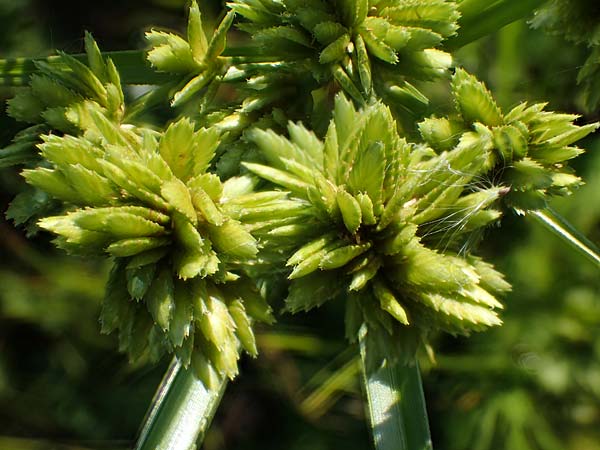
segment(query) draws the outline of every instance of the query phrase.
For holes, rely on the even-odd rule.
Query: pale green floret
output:
[[[501,323],[495,311],[501,307],[494,294],[506,291],[506,284],[500,274],[480,260],[458,255],[466,235],[497,220],[500,214],[490,207],[507,191],[499,187],[472,192],[466,188],[485,161],[476,147],[470,146],[437,155],[430,149],[416,148],[398,136],[394,122],[388,109],[378,102],[358,112],[343,95],[337,95],[332,120],[323,142],[315,141],[311,151],[303,151],[298,138],[290,140],[273,132],[256,129],[248,131],[246,137],[258,146],[269,166],[257,163],[243,163],[249,171],[291,192],[289,200],[302,205],[303,221],[296,223],[295,243],[287,254],[290,288],[286,302],[288,311],[308,310],[334,298],[353,296],[364,306],[359,314],[370,328],[373,339],[382,329],[393,335],[399,326],[419,330],[416,335],[436,328],[455,333],[465,333]],[[265,236],[265,248],[281,246],[281,241]],[[299,137],[300,124],[290,124],[290,135]],[[380,313],[366,310],[372,300]],[[307,130],[302,135],[313,136]]]
[[[505,203],[517,212],[524,212],[545,207],[548,197],[555,195],[567,195],[583,183],[568,165],[569,161],[584,151],[572,145],[596,130],[600,124],[595,123],[579,126],[574,123],[578,116],[545,111],[545,104],[529,105],[522,103],[503,115],[486,86],[462,69],[457,69],[452,81],[452,89],[459,118],[429,118],[419,123],[419,129],[424,140],[437,151],[461,152],[467,147],[477,148],[485,162],[476,168],[478,175],[491,177],[496,183],[506,186],[510,191],[504,198]]]
[[[290,0],[277,1],[273,0],[234,0],[229,3],[230,8],[245,19],[238,27],[251,35],[257,53],[287,61],[301,63],[296,66],[321,84],[332,79],[360,105],[370,98],[374,91],[385,98],[407,105],[429,102],[406,78],[428,80],[444,76],[453,61],[448,53],[435,49],[442,41],[456,32],[459,13],[455,2],[440,0],[401,1],[347,0],[340,2],[329,0],[312,0],[308,1]]]
[[[153,67],[160,71],[179,74],[183,77],[178,90],[173,96],[172,106],[182,105],[205,91],[217,77],[224,74],[224,58],[220,56],[226,45],[226,35],[233,22],[234,16],[233,11],[226,15],[210,38],[207,37],[203,28],[200,10],[195,0],[190,5],[186,39],[172,33],[153,30],[146,33],[146,38],[151,47],[148,53],[148,59]]]
[[[56,244],[70,252],[80,254],[111,255],[115,262],[107,287],[101,318],[103,332],[119,331],[120,349],[135,359],[146,353],[158,358],[163,351],[175,353],[185,367],[191,363],[201,380],[209,387],[225,376],[232,378],[237,374],[237,362],[241,347],[256,357],[256,345],[252,328],[253,321],[272,321],[270,309],[241,269],[241,264],[254,259],[258,252],[258,242],[238,219],[254,211],[256,219],[263,218],[273,202],[288,201],[282,193],[252,194],[253,184],[243,179],[233,179],[223,185],[217,176],[207,172],[220,141],[219,133],[212,129],[197,129],[187,118],[176,121],[161,134],[104,120],[101,111],[91,110],[84,136],[45,136],[39,150],[49,166],[25,170],[24,175],[28,182],[62,201],[69,212],[39,220],[39,226],[57,235]]]

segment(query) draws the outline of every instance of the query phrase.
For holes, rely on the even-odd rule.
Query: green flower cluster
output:
[[[370,97],[374,89],[380,97],[393,99],[400,102],[428,101],[408,80],[431,80],[445,74],[452,61],[451,55],[436,48],[446,38],[456,33],[458,14],[455,2],[440,0],[392,1],[370,0],[312,0],[308,1],[290,0],[279,1],[269,0],[233,0],[228,6],[249,21],[237,26],[250,34],[256,47],[256,53],[271,57],[278,61],[302,63],[307,76],[313,78],[321,84],[334,78],[346,93],[360,104]]]
[[[184,103],[194,96],[218,85],[218,77],[223,75],[227,60],[221,56],[226,44],[226,34],[232,24],[234,16],[232,12],[226,15],[210,39],[206,36],[201,19],[201,14],[197,2],[193,1],[190,5],[187,30],[187,40],[173,33],[154,30],[146,33],[146,38],[151,47],[148,53],[148,59],[154,68],[159,71],[177,74],[183,77],[183,82],[173,97],[172,106],[177,106]]]
[[[90,35],[85,36],[88,65],[62,54],[54,66],[39,62],[40,73],[10,104],[9,112],[19,120],[41,124],[0,154],[0,164],[29,163],[23,177],[37,190],[16,199],[8,214],[19,223],[45,216],[38,225],[58,236],[55,244],[73,254],[107,255],[114,259],[102,313],[102,331],[118,331],[120,348],[133,358],[172,352],[209,387],[224,377],[235,377],[241,347],[253,356],[257,353],[252,323],[274,320],[262,295],[283,280],[287,286],[286,310],[297,313],[343,297],[346,307],[346,336],[352,341],[365,330],[369,369],[379,367],[386,358],[409,359],[431,330],[465,334],[499,324],[497,297],[511,287],[492,266],[470,253],[485,228],[501,219],[501,201],[520,212],[544,207],[547,196],[568,193],[581,183],[566,163],[582,151],[571,144],[595,130],[599,124],[575,126],[576,116],[546,112],[543,104],[517,106],[504,115],[482,83],[458,68],[451,82],[457,114],[450,118],[429,117],[418,125],[424,143],[408,143],[399,133],[393,107],[418,99],[427,101],[408,80],[427,80],[444,74],[451,63],[450,55],[435,48],[456,30],[457,4],[441,0],[235,0],[210,40],[204,31],[197,2],[191,3],[187,38],[154,30],[146,35],[152,46],[147,57],[157,70],[175,74],[174,81],[166,84],[174,106],[188,103],[196,107],[194,120],[180,117],[161,132],[125,123],[124,98],[115,64],[102,56]],[[224,56],[226,36],[236,13],[244,18],[238,27],[252,35],[253,43],[243,54]],[[221,174],[238,173],[240,158],[245,175],[223,181],[212,171],[219,147]],[[294,93],[299,82],[303,90],[285,111],[273,108],[275,100]],[[215,99],[224,83],[230,83],[231,104],[224,107]],[[39,192],[52,201],[53,212],[37,206]],[[310,119],[314,132],[288,119],[299,116]],[[264,179],[277,190],[258,190]],[[167,96],[167,90],[158,88],[149,95]],[[340,91],[333,101],[332,80]],[[289,138],[277,133],[287,125]],[[295,115],[306,106],[311,112]]]
[[[34,61],[39,72],[32,76],[28,87],[19,91],[8,102],[7,111],[14,119],[34,125],[18,133],[11,145],[4,149],[0,157],[0,167],[30,162],[39,159],[35,147],[39,140],[39,135],[52,130],[70,133],[80,133],[85,126],[87,104],[92,104],[108,118],[119,123],[124,116],[124,97],[118,71],[110,58],[103,57],[91,34],[86,33],[85,46],[87,57],[87,65],[72,56],[61,53],[50,62],[44,61]]]
[[[485,160],[471,147],[438,155],[430,149],[409,144],[397,134],[395,123],[388,108],[377,102],[359,111],[342,95],[337,95],[332,119],[323,142],[301,125],[289,124],[289,140],[270,130],[252,129],[245,136],[258,146],[267,164],[243,163],[251,172],[289,191],[298,205],[297,211],[289,210],[286,217],[301,216],[292,226],[285,226],[286,236],[295,242],[294,251],[287,260],[290,281],[286,307],[291,312],[310,309],[335,298],[345,298],[347,307],[346,324],[348,338],[355,339],[363,322],[368,326],[367,340],[372,346],[373,364],[378,364],[396,348],[399,357],[410,358],[420,338],[430,330],[443,330],[453,333],[466,333],[502,323],[494,310],[501,307],[494,295],[510,290],[509,286],[491,266],[479,259],[451,250],[465,242],[460,238],[497,220],[500,212],[489,208],[503,193],[503,189],[493,188],[471,192],[467,187]],[[280,247],[279,232],[264,244]],[[282,230],[279,223],[274,230]]]
[[[221,204],[225,198],[235,198],[239,192],[246,192],[235,179],[223,185],[217,176],[207,171],[220,137],[214,129],[196,129],[188,119],[182,119],[170,125],[163,134],[129,125],[119,126],[108,120],[100,111],[87,104],[87,114],[92,121],[82,137],[47,135],[39,148],[45,165],[23,171],[24,178],[31,184],[63,202],[67,211],[61,215],[48,217],[38,222],[41,227],[57,235],[56,245],[72,253],[87,255],[109,255],[114,258],[114,266],[108,283],[101,319],[103,332],[119,331],[120,349],[135,359],[149,352],[151,357],[158,358],[164,351],[175,352],[184,366],[191,364],[206,386],[214,386],[223,375],[232,378],[236,375],[240,346],[253,356],[257,354],[252,325],[253,321],[272,321],[269,307],[240,268],[239,262],[254,257],[258,250],[256,241],[239,222],[225,214]],[[237,201],[240,208],[248,207],[243,202]]]
[[[520,104],[506,114],[502,113],[484,84],[462,69],[457,69],[452,80],[452,90],[458,115],[451,118],[430,117],[419,123],[419,129],[424,140],[437,151],[461,151],[466,147],[477,147],[486,160],[481,169],[481,174],[487,176],[497,184],[507,185],[511,191],[504,198],[507,205],[519,212],[544,208],[549,195],[568,195],[583,182],[568,165],[569,160],[581,154],[584,150],[571,145],[597,129],[599,124],[595,123],[579,126],[573,123],[579,116],[544,111],[545,104]]]

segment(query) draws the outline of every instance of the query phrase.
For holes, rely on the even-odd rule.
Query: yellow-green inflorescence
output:
[[[120,122],[124,115],[124,97],[119,74],[112,60],[103,56],[91,35],[86,32],[85,43],[87,64],[65,53],[60,53],[52,62],[42,61],[35,61],[38,72],[32,76],[28,87],[19,90],[13,98],[8,101],[7,113],[18,121],[33,124],[15,136],[12,144],[1,151],[0,158],[0,167],[31,162],[39,159],[35,146],[39,141],[39,135],[52,130],[74,134],[79,133],[86,127],[85,122],[90,117],[86,114],[88,105],[92,104],[95,109],[114,122]]]
[[[226,45],[226,35],[234,19],[233,11],[226,15],[209,39],[203,28],[200,10],[196,1],[192,1],[189,10],[187,33],[185,38],[173,33],[156,30],[152,30],[146,33],[146,38],[151,47],[148,53],[148,59],[152,66],[159,71],[177,74],[182,78],[182,82],[173,96],[172,105],[177,106],[189,100],[199,93],[203,94],[212,87],[219,83],[214,81],[221,76],[226,67],[225,60],[221,55]]]
[[[0,151],[0,167],[23,164],[36,165],[41,161],[37,146],[42,141],[41,137],[44,133],[79,135],[92,128],[95,121],[91,114],[102,116],[102,120],[118,124],[123,122],[125,114],[124,96],[118,71],[111,59],[102,55],[91,34],[86,33],[85,38],[86,61],[84,62],[72,56],[62,53],[50,60],[35,62],[38,72],[32,75],[29,85],[18,90],[15,96],[8,101],[7,111],[14,119],[31,124],[15,136],[12,143]],[[37,230],[35,219],[56,211],[60,207],[59,203],[45,192],[38,189],[30,188],[22,191],[13,201],[6,214],[11,219],[18,225],[27,225],[28,234],[34,234]],[[95,195],[101,195],[101,191]]]
[[[457,69],[452,80],[452,90],[458,115],[448,118],[430,117],[419,124],[420,133],[427,144],[438,151],[460,152],[467,147],[477,148],[486,161],[480,168],[480,174],[490,179],[496,184],[505,186],[511,191],[502,198],[507,205],[519,213],[544,208],[549,197],[553,195],[567,195],[583,183],[568,164],[569,160],[581,154],[584,150],[572,145],[597,129],[600,124],[594,123],[581,126],[575,124],[576,115],[545,111],[546,103],[531,104],[521,103],[504,115],[484,84],[462,69]]]
[[[363,322],[368,326],[367,341],[371,348],[371,363],[377,365],[391,352],[399,357],[409,358],[421,338],[430,330],[443,330],[452,333],[466,333],[502,323],[495,310],[502,307],[495,295],[509,290],[509,286],[492,266],[471,255],[462,247],[466,236],[498,219],[500,213],[490,207],[506,192],[500,188],[470,190],[467,186],[485,161],[477,149],[467,148],[460,152],[436,154],[431,148],[408,143],[398,135],[395,123],[387,106],[377,102],[357,112],[344,95],[336,96],[334,114],[323,142],[300,124],[289,123],[289,139],[269,130],[253,129],[246,133],[247,138],[258,146],[267,164],[245,163],[247,169],[289,192],[298,205],[297,211],[288,211],[287,220],[297,214],[299,219],[290,224],[273,223],[271,232],[265,235],[266,245],[280,246],[283,238],[295,242],[287,260],[290,284],[286,303],[288,311],[308,310],[334,298],[346,298],[346,335],[354,340]]]
[[[223,203],[242,194],[249,198],[247,183],[234,179],[222,184],[217,176],[207,171],[221,136],[213,129],[197,128],[186,118],[173,122],[163,133],[111,122],[101,111],[88,106],[89,124],[82,137],[45,135],[39,149],[45,164],[23,172],[28,182],[63,202],[64,213],[40,220],[39,226],[57,235],[56,244],[74,254],[111,256],[114,261],[103,305],[101,319],[103,332],[118,330],[120,349],[135,359],[145,354],[156,358],[166,351],[175,353],[184,366],[192,365],[201,380],[209,387],[225,376],[232,378],[238,373],[237,362],[241,348],[255,356],[257,352],[252,326],[253,321],[273,321],[269,307],[241,268],[241,263],[255,257],[258,250],[256,241],[241,223],[224,212]],[[247,206],[238,200],[239,209]]]
[[[378,96],[402,103],[427,103],[427,99],[408,80],[431,80],[445,74],[452,63],[451,55],[437,48],[442,41],[456,32],[459,15],[455,2],[439,0],[253,0],[232,0],[228,6],[245,19],[238,27],[251,35],[258,53],[278,61],[306,63],[304,69],[308,78],[313,77],[320,83],[334,79],[348,95],[360,104],[370,97],[375,89]],[[295,70],[302,70],[302,66],[297,66]]]

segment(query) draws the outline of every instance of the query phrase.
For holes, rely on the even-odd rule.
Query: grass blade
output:
[[[202,441],[225,391],[227,380],[226,377],[215,390],[207,390],[202,383],[195,376],[191,369],[185,369],[174,359],[158,389],[139,436],[135,450],[188,450],[196,448]]]
[[[350,346],[314,375],[300,393],[300,397],[304,397],[300,403],[299,408],[303,415],[312,420],[317,420],[327,413],[336,402],[344,393],[351,392],[355,386],[356,378],[360,371],[360,363],[354,346]]]
[[[600,251],[596,245],[587,238],[565,219],[552,209],[547,208],[544,210],[538,210],[528,211],[527,214],[532,216],[539,223],[565,242],[586,258],[600,268]]]
[[[432,446],[423,390],[418,365],[416,359],[412,366],[400,363],[394,364],[386,364],[372,373],[367,373],[366,366],[366,359],[365,331],[364,326],[360,333],[360,351],[361,355],[364,389],[367,397],[369,413],[374,442],[376,450],[432,450]]]

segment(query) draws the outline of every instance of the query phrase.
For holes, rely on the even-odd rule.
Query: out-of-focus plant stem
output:
[[[539,223],[569,245],[579,253],[585,257],[595,265],[600,268],[600,249],[592,242],[581,233],[565,219],[549,207],[544,210],[533,210],[526,213],[533,218]]]
[[[450,51],[454,51],[482,37],[495,32],[501,28],[517,20],[527,17],[537,8],[544,4],[548,0],[464,0],[457,4],[462,16],[459,20],[460,30],[459,34],[447,40],[444,46]]]
[[[152,69],[149,63],[146,59],[146,52],[142,50],[106,52],[103,55],[110,57],[113,61],[118,70],[123,84],[163,84],[168,82],[173,77],[170,74],[158,72]],[[34,62],[37,60],[46,62],[51,65],[60,66],[63,64],[60,60],[60,56],[50,56],[46,58],[18,58],[0,59],[0,85],[5,86],[22,86],[27,85],[32,74],[39,72]],[[84,63],[86,60],[87,56],[83,54],[70,55]]]

